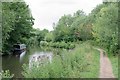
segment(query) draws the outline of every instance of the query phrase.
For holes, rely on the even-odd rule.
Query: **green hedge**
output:
[[[75,44],[71,42],[67,42],[67,43],[63,41],[61,42],[53,42],[41,41],[40,44],[40,46],[46,46],[56,48],[62,48],[67,49],[71,49],[75,48]]]

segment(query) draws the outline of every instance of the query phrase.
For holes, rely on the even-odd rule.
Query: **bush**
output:
[[[71,43],[67,43],[67,47],[65,48],[70,49],[71,49],[75,48],[75,44]]]
[[[44,41],[41,41],[40,44],[40,46],[48,46],[48,42]]]
[[[68,45],[63,41],[59,43],[59,48],[64,48]]]
[[[0,78],[13,78],[14,74],[10,74],[10,71],[9,70],[5,70],[5,71],[0,72]]]
[[[50,42],[49,43],[50,48],[51,47],[58,48],[71,49],[75,48],[75,45],[72,43],[67,42],[69,43],[67,43],[63,41],[61,42],[52,42],[54,43]]]

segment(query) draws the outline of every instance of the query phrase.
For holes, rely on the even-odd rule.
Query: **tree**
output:
[[[108,5],[102,8],[101,9],[97,15],[97,17],[95,23],[93,25],[93,35],[95,38],[97,42],[99,42],[102,46],[107,47],[107,48],[111,53],[115,53],[118,47],[118,7],[116,3],[109,3],[109,5],[107,4]]]
[[[48,42],[53,41],[54,37],[52,32],[48,32],[45,37],[45,40]]]
[[[59,21],[56,26],[53,32],[53,34],[55,38],[54,42],[55,41],[64,41],[62,40],[67,41],[69,40],[70,29],[69,31],[71,25],[73,21],[73,19],[71,15],[66,15],[62,16],[59,20]]]
[[[75,12],[73,16],[69,15],[65,15],[60,18],[59,21],[56,26],[53,32],[55,39],[55,41],[67,41],[65,42],[80,40],[85,40],[92,39],[92,25],[89,20],[85,13],[83,11],[79,10],[76,12]]]
[[[72,17],[74,17],[74,21],[71,26],[71,30],[72,34],[71,37],[72,35],[74,39],[77,40],[87,40],[92,39],[92,25],[89,19],[89,16],[86,16],[84,12],[79,10],[75,13],[74,12],[74,16]]]
[[[2,31],[3,35],[2,33],[3,39],[2,37],[3,41],[2,39],[3,43],[3,51],[8,50],[13,46],[10,46],[18,42],[23,43],[27,43],[27,40],[30,36],[30,32],[33,28],[32,27],[33,23],[34,25],[33,20],[34,20],[30,12],[29,7],[29,6],[24,3],[26,2],[3,2],[2,5],[3,8],[2,11],[3,9],[2,13],[3,11],[2,15],[3,13],[2,17],[3,16],[2,20],[3,18],[2,23]]]

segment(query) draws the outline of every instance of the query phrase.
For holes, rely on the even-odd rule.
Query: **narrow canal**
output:
[[[13,75],[14,73],[14,77],[17,78],[22,78],[23,77],[21,73],[23,68],[22,67],[22,66],[24,63],[29,64],[29,60],[32,55],[46,54],[50,54],[53,52],[43,51],[39,49],[34,49],[28,52],[24,52],[19,56],[12,56],[14,55],[4,56],[2,58],[2,69],[5,70],[9,70]]]

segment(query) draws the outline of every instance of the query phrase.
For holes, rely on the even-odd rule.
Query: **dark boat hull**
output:
[[[24,52],[25,52],[24,48],[23,50],[15,50],[13,51],[13,55],[19,55]]]
[[[13,47],[13,54],[15,55],[19,55],[25,51],[26,49],[26,45],[24,44],[14,44]]]

